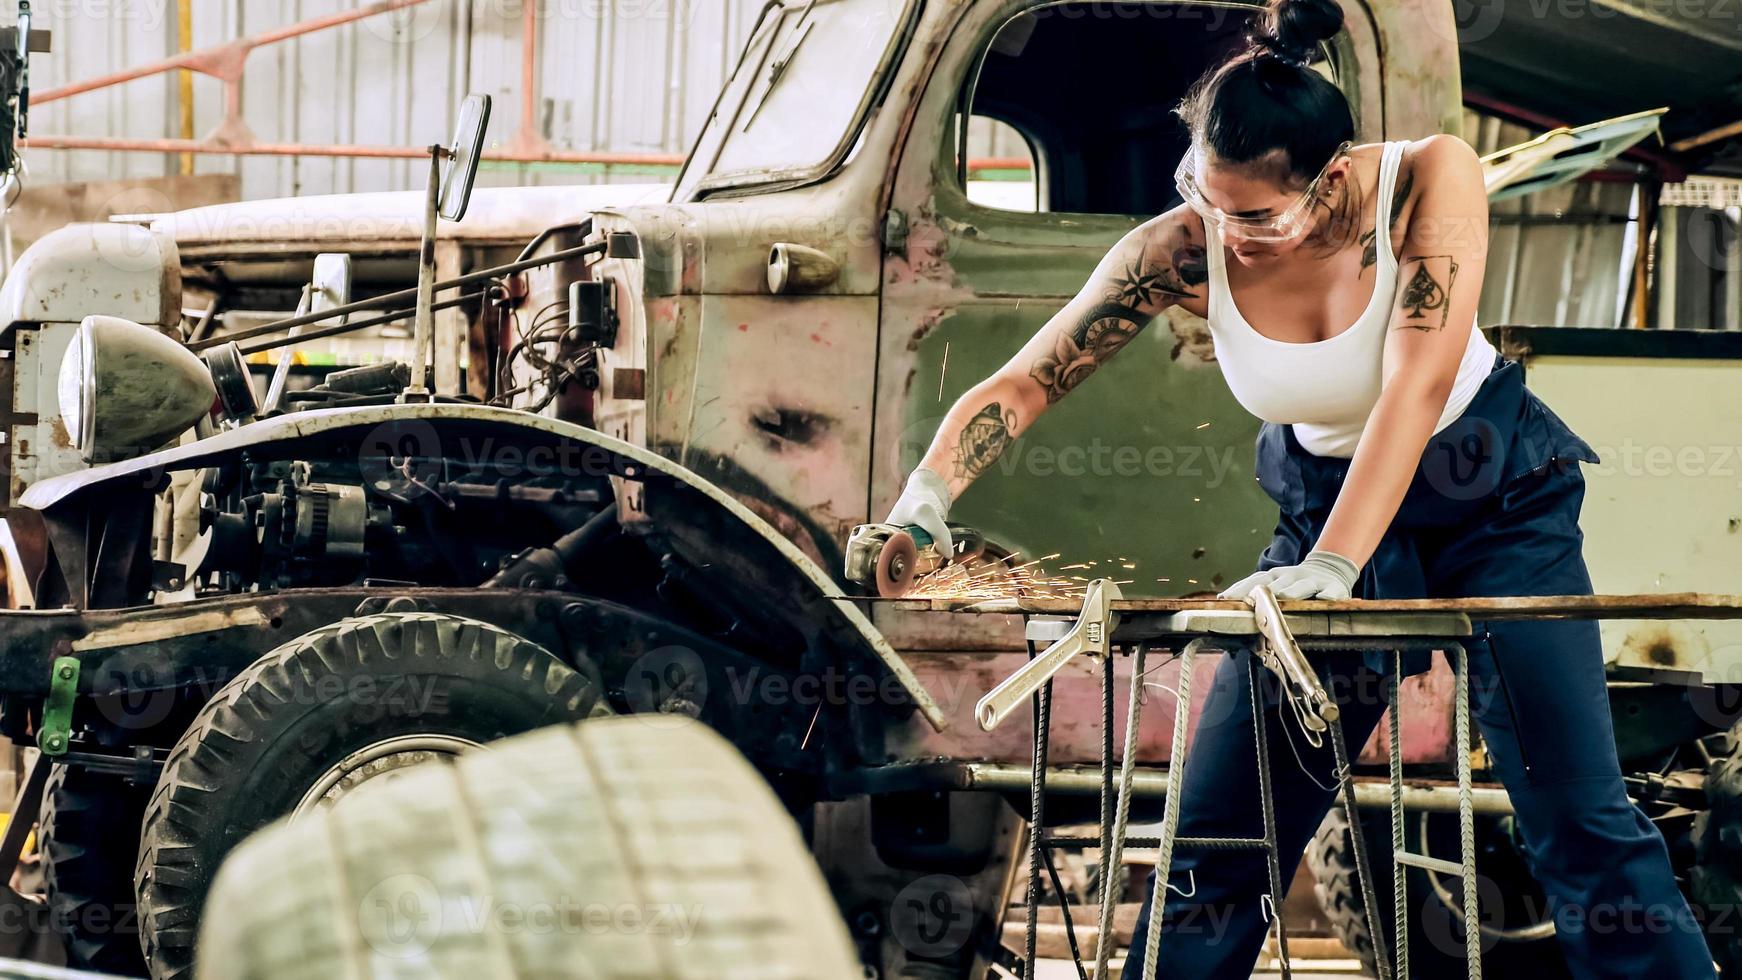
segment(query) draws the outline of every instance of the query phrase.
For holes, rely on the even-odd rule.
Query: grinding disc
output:
[[[897,598],[905,594],[913,585],[916,575],[918,549],[912,536],[904,531],[893,533],[882,547],[878,555],[875,571],[875,580],[879,595],[885,598]]]

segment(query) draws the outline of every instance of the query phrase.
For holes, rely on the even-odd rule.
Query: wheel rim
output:
[[[1555,922],[1551,919],[1516,928],[1498,928],[1480,922],[1478,927],[1480,935],[1504,942],[1531,942],[1553,937],[1556,931]],[[1442,881],[1440,874],[1430,869],[1424,869],[1427,873],[1427,879],[1437,900],[1454,913],[1462,916],[1462,905]],[[1419,816],[1419,833],[1423,852],[1428,851],[1428,812],[1421,812]]]
[[[450,762],[460,754],[479,745],[476,741],[452,735],[420,734],[395,736],[373,743],[350,754],[324,772],[310,787],[291,813],[292,821],[331,806],[341,798],[365,783],[393,776],[409,768],[428,762]]]

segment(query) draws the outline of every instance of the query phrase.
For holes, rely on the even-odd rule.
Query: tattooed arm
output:
[[[1396,294],[1384,350],[1382,393],[1365,427],[1343,487],[1316,547],[1344,556],[1360,567],[1370,558],[1400,505],[1427,443],[1446,407],[1475,320],[1487,252],[1488,206],[1480,163],[1472,147],[1455,137],[1440,135],[1413,144],[1404,160],[1410,180],[1400,174],[1399,185],[1418,188],[1405,225]],[[1394,202],[1394,217],[1409,201]]]
[[[1004,448],[1047,409],[1089,377],[1167,307],[1202,296],[1207,273],[1200,225],[1182,208],[1153,219],[1130,232],[1105,256],[1081,291],[1053,317],[1001,369],[965,393],[947,413],[921,465],[945,478],[953,499],[997,458]]]

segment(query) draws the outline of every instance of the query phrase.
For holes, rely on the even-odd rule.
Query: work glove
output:
[[[951,499],[946,481],[933,471],[922,467],[914,470],[905,485],[904,490],[888,516],[887,524],[919,526],[932,538],[939,554],[947,561],[954,558],[953,539],[946,523]]]
[[[1351,597],[1353,587],[1360,577],[1360,569],[1350,560],[1333,552],[1314,550],[1298,565],[1278,567],[1250,575],[1219,594],[1220,598],[1245,599],[1260,585],[1269,585],[1277,599],[1346,599]]]

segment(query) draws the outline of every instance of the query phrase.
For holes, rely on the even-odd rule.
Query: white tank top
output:
[[[1384,143],[1375,200],[1376,281],[1372,296],[1362,315],[1347,329],[1319,342],[1295,343],[1271,339],[1254,330],[1236,307],[1227,281],[1224,252],[1210,228],[1208,320],[1216,356],[1230,390],[1245,409],[1266,422],[1290,424],[1300,445],[1314,455],[1350,458],[1381,392],[1383,348],[1394,304],[1398,266],[1387,231],[1391,225],[1390,204],[1406,141]],[[1435,433],[1457,420],[1492,369],[1496,351],[1473,321],[1456,379]]]

